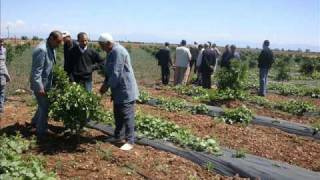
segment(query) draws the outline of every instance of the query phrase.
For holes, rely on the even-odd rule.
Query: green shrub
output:
[[[235,90],[227,88],[228,89],[214,90],[216,89],[209,90],[209,98],[211,102],[223,101],[234,100],[238,99],[241,100],[245,99],[247,97],[247,93],[243,91],[239,90]]]
[[[217,86],[219,90],[221,89],[225,89],[240,90],[244,89],[245,82],[248,80],[248,66],[246,63],[242,63],[238,60],[231,60],[231,63],[230,68],[221,68],[217,73]]]
[[[277,71],[276,80],[283,81],[287,81],[291,79],[290,74],[290,67],[286,61],[282,60],[283,61],[278,61],[278,64],[277,62],[276,67]]]
[[[99,121],[97,122],[105,121],[109,121],[110,117],[105,113],[101,104],[101,98],[95,94],[87,92],[83,87],[75,83],[69,83],[66,74],[61,67],[55,67],[54,71],[55,83],[53,89],[48,93],[48,97],[50,102],[50,112],[49,114],[54,120],[63,122],[65,127],[75,134],[79,134],[85,125],[87,124],[88,120]]]

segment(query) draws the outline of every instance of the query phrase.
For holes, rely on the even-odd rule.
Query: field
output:
[[[320,143],[319,139],[320,123],[320,54],[295,52],[275,52],[277,59],[269,75],[269,94],[265,97],[257,97],[258,77],[257,61],[257,50],[241,49],[242,62],[248,66],[243,70],[247,77],[238,81],[240,91],[232,89],[220,89],[214,86],[212,90],[205,90],[192,84],[194,77],[192,73],[189,85],[176,87],[170,86],[162,86],[160,82],[160,69],[154,56],[159,46],[138,44],[125,44],[130,53],[135,74],[139,84],[140,94],[140,100],[136,107],[137,113],[137,127],[139,135],[152,139],[164,139],[183,149],[205,152],[219,158],[225,149],[234,149],[234,162],[247,161],[252,155],[278,162],[274,167],[281,167],[283,163],[300,167],[311,173],[320,173]],[[123,152],[118,148],[119,144],[112,144],[102,141],[109,135],[99,131],[86,127],[82,133],[76,137],[66,135],[61,121],[50,120],[50,130],[54,132],[47,141],[35,144],[33,138],[34,130],[27,125],[31,120],[36,108],[36,104],[29,89],[29,77],[31,66],[32,45],[12,52],[15,54],[8,65],[12,80],[7,89],[7,98],[5,112],[1,118],[0,124],[1,142],[11,148],[12,152],[0,150],[0,160],[8,160],[7,164],[0,163],[0,179],[5,172],[20,173],[16,176],[37,178],[68,179],[236,179],[249,178],[240,172],[228,176],[217,171],[220,165],[211,163],[199,164],[173,153],[163,151],[147,145],[137,144],[132,152]],[[291,123],[297,123],[311,130],[311,136],[290,133],[278,128],[277,124],[281,124],[282,120]],[[111,98],[107,95],[102,97],[102,109],[110,115],[112,108]],[[94,77],[94,90],[97,92],[104,78],[95,72]],[[255,123],[259,116],[264,116],[273,119],[270,125],[263,125]],[[217,72],[213,78],[213,85],[226,81],[232,82]],[[212,106],[221,108],[224,113],[210,115],[210,110]],[[110,119],[99,122],[107,125],[112,124],[112,115]],[[62,61],[62,52],[59,48],[58,59],[59,65]],[[13,166],[17,161],[21,165],[17,167],[27,169],[24,171]],[[15,161],[11,161],[6,155],[14,157]],[[13,147],[11,141],[18,142]],[[94,43],[93,48],[99,48]],[[98,49],[104,57],[106,55]],[[15,136],[18,132],[21,136]]]

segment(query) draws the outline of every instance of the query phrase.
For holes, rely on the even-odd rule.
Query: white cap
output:
[[[99,38],[98,41],[101,42],[109,42],[113,43],[113,38],[111,34],[107,33],[102,33]]]
[[[71,34],[67,31],[63,31],[62,34],[63,39],[64,38],[69,36],[70,38],[71,36]]]

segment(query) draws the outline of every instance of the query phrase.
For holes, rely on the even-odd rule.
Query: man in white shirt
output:
[[[183,84],[185,85],[187,83],[189,74],[190,72],[190,68],[191,54],[189,48],[186,47],[186,43],[187,44],[185,40],[182,40],[180,46],[176,48],[176,53],[175,64],[174,81],[174,85]]]

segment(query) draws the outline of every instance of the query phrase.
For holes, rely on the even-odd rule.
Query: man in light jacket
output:
[[[190,72],[190,68],[191,54],[189,48],[186,47],[187,42],[184,40],[182,40],[180,46],[176,48],[176,53],[175,64],[174,81],[174,85],[183,84],[185,85],[187,83],[189,74]]]
[[[108,90],[109,86],[111,90],[111,97],[113,101],[114,110],[115,128],[114,137],[107,140],[107,141],[112,142],[118,142],[122,141],[121,132],[124,127],[125,132],[125,137],[127,141],[120,149],[123,150],[132,150],[135,139],[134,134],[134,124],[135,112],[134,108],[135,102],[138,98],[139,94],[138,88],[134,74],[129,53],[121,44],[115,43],[111,35],[107,33],[102,33],[99,38],[99,43],[102,49],[107,52],[107,60],[105,66],[105,79],[103,84],[100,89],[100,93],[103,94]]]
[[[37,138],[41,138],[46,135],[48,127],[48,112],[49,104],[47,96],[47,92],[51,89],[52,85],[53,75],[53,67],[56,61],[56,54],[55,49],[61,44],[63,40],[61,32],[57,31],[52,31],[47,40],[40,43],[34,50],[32,56],[32,64],[30,82],[31,90],[33,90],[35,96],[38,104],[38,108],[36,113],[32,120],[31,126],[32,125],[36,127]]]
[[[10,81],[10,76],[7,69],[6,62],[6,48],[4,47],[4,43],[3,39],[0,39],[0,113],[3,113],[4,111],[5,92],[5,89],[6,83]]]

